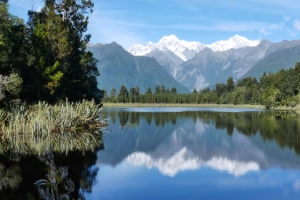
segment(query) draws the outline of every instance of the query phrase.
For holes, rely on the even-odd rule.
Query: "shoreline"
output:
[[[146,104],[140,103],[103,103],[103,107],[106,108],[115,108],[134,107],[185,107],[192,108],[190,107],[201,108],[249,108],[266,110],[264,105],[257,105],[245,104],[241,105],[227,104],[164,104],[162,103],[158,104],[144,103]],[[271,110],[281,110],[300,111],[300,105],[298,105],[294,107],[290,107],[282,106],[270,109]]]
[[[148,103],[144,104],[140,103],[103,103],[103,107],[106,108],[113,108],[132,107],[188,107],[207,108],[249,108],[265,109],[264,106],[260,105],[254,105],[246,104],[242,105],[224,104],[161,104],[154,104]]]

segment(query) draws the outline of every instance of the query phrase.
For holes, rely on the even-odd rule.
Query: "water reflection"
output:
[[[105,138],[106,150],[98,153],[100,161],[114,166],[125,160],[135,166],[145,166],[150,169],[157,168],[162,174],[173,177],[181,171],[190,170],[196,170],[202,167],[209,167],[221,171],[225,171],[235,176],[241,176],[251,171],[257,171],[261,169],[267,169],[275,166],[283,168],[288,168],[299,169],[300,165],[299,151],[300,138],[298,134],[300,131],[300,124],[299,120],[295,119],[296,114],[285,112],[212,112],[207,110],[203,111],[163,112],[135,112],[119,109],[107,109],[107,115],[112,118],[112,133]],[[129,127],[125,130],[120,127]],[[289,121],[284,119],[289,117]]]
[[[70,199],[80,199],[86,194],[92,192],[92,187],[95,183],[97,174],[99,169],[96,165],[97,159],[96,152],[103,148],[102,137],[102,132],[98,130],[93,132],[83,131],[70,132],[63,134],[54,134],[46,138],[39,138],[35,141],[28,140],[28,138],[23,140],[5,140],[4,144],[5,146],[4,151],[0,152],[0,200],[29,200],[41,199],[38,189],[34,184],[37,181],[45,178],[45,176],[49,171],[48,167],[37,158],[38,155],[42,155],[45,150],[52,150],[54,154],[56,166],[64,166],[68,167],[68,176],[74,183],[74,191],[70,195]]]
[[[104,199],[251,199],[299,199],[300,189],[300,175],[299,138],[300,124],[297,114],[284,112],[269,112],[253,110],[246,110],[244,113],[242,109],[224,110],[207,109],[195,111],[180,109],[173,112],[159,108],[142,108],[142,110],[134,108],[125,109],[106,109],[108,121],[111,132],[104,135],[105,150],[97,152],[98,158],[96,166],[100,168],[96,178],[97,183],[93,188],[93,193],[84,196],[89,200]]]

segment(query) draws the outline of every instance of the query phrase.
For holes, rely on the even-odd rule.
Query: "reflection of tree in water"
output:
[[[120,121],[121,126],[125,126],[127,123],[129,119],[129,112],[118,112],[118,117]]]
[[[60,135],[57,134],[50,138],[46,138],[43,140],[38,140],[35,144],[34,142],[26,143],[16,140],[17,143],[12,143],[8,141],[4,141],[6,146],[5,151],[0,154],[0,200],[7,200],[39,199],[38,189],[33,184],[38,180],[45,177],[47,173],[47,167],[36,157],[42,153],[39,149],[47,150],[49,148],[54,150],[55,158],[55,163],[59,166],[69,166],[69,178],[71,178],[75,184],[75,191],[71,193],[71,198],[78,199],[85,193],[91,192],[92,184],[93,186],[98,169],[92,166],[96,164],[97,158],[96,151],[103,147],[102,140],[102,135],[101,131],[93,132],[74,132],[70,131]],[[19,148],[12,148],[17,146]]]
[[[0,191],[6,189],[6,188],[10,188],[15,189],[19,184],[22,180],[21,176],[20,175],[20,169],[18,165],[16,164],[12,165],[8,168],[2,164],[0,164]]]
[[[116,113],[117,112],[114,111],[110,112],[110,114],[111,121],[114,125],[116,122]]]
[[[129,118],[130,118],[129,122],[130,120],[130,125],[133,126],[138,126],[139,124],[140,113],[138,112],[131,112]]]
[[[192,118],[194,122],[200,119],[202,123],[213,124],[218,129],[226,129],[228,134],[230,135],[234,134],[234,130],[249,136],[259,134],[266,140],[274,140],[282,147],[288,146],[293,149],[300,155],[300,139],[299,135],[300,131],[300,125],[299,116],[295,113],[286,111],[262,112],[228,112],[194,111],[188,111],[186,112],[181,112],[141,113],[132,115],[127,112],[118,112],[119,121],[122,126],[129,122],[131,123],[138,124],[140,119],[144,118],[149,126],[154,121],[156,127],[163,127],[168,124],[176,125],[176,118]]]
[[[215,127],[218,129],[223,129],[227,128],[227,132],[230,136],[233,132],[234,128],[241,133],[249,136],[257,134],[260,134],[264,140],[275,140],[279,146],[284,147],[289,146],[287,147],[294,149],[300,155],[300,139],[299,135],[300,129],[300,121],[295,113],[287,112],[252,112],[230,113],[217,113],[209,112],[211,113],[206,113],[199,118],[208,118],[215,119]]]
[[[47,173],[48,168],[34,155],[30,155],[26,156],[22,156],[19,161],[14,161],[10,160],[9,156],[0,156],[0,167],[3,166],[5,172],[10,174],[5,180],[7,184],[0,189],[0,200],[24,200],[31,199],[36,200],[40,198],[37,188],[34,184],[37,180],[44,178]],[[81,198],[83,194],[92,192],[91,191],[92,186],[95,182],[96,176],[98,169],[93,166],[96,164],[97,158],[96,151],[92,152],[88,152],[84,153],[80,151],[75,151],[67,153],[69,155],[64,154],[54,153],[55,157],[55,162],[56,166],[68,166],[68,177],[72,179],[75,184],[75,191],[71,193],[71,199],[77,199]],[[2,179],[2,169],[1,171],[1,181]]]

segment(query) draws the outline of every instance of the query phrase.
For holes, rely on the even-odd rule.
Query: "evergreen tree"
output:
[[[173,94],[177,94],[177,89],[174,87],[171,88],[171,93]]]
[[[166,92],[165,87],[166,86],[162,85],[160,91],[161,94],[164,94]]]
[[[157,85],[155,89],[155,94],[160,94],[161,90],[160,92],[160,86]]]
[[[110,95],[110,102],[115,103],[117,102],[117,93],[115,88],[112,88]]]
[[[148,87],[146,93],[148,95],[152,95],[152,91],[151,87]]]
[[[66,1],[46,0],[45,5],[40,12],[29,11],[29,37],[31,46],[29,58],[28,67],[22,70],[25,84],[27,87],[24,91],[24,97],[29,90],[32,94],[30,96],[31,100],[39,100],[54,101],[67,98],[72,101],[76,101],[84,98],[89,99],[93,98],[98,101],[101,98],[100,91],[97,87],[97,83],[96,78],[99,74],[96,65],[96,61],[91,52],[86,51],[86,45],[89,41],[91,35],[85,35],[88,24],[88,13],[92,12],[93,4],[90,0],[81,0],[83,1],[70,0]],[[34,75],[25,75],[28,70]]]
[[[234,88],[235,87],[234,82],[232,77],[229,77],[227,81],[227,90],[228,92],[232,92]]]
[[[127,103],[129,94],[127,89],[123,84],[120,89],[120,91],[118,95],[119,102],[123,103]]]

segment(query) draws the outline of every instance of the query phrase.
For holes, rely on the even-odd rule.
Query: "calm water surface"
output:
[[[103,141],[104,145],[93,152],[72,152],[67,154],[55,154],[55,161],[58,166],[64,165],[69,166],[69,177],[77,184],[75,193],[79,193],[88,200],[109,199],[240,199],[300,199],[300,120],[293,119],[290,114],[283,112],[270,112],[252,109],[170,108],[116,108],[104,110],[110,126],[105,129]],[[6,156],[1,157],[0,172],[0,199],[38,199],[38,194],[33,184],[36,180],[44,178],[46,169],[36,156]]]

